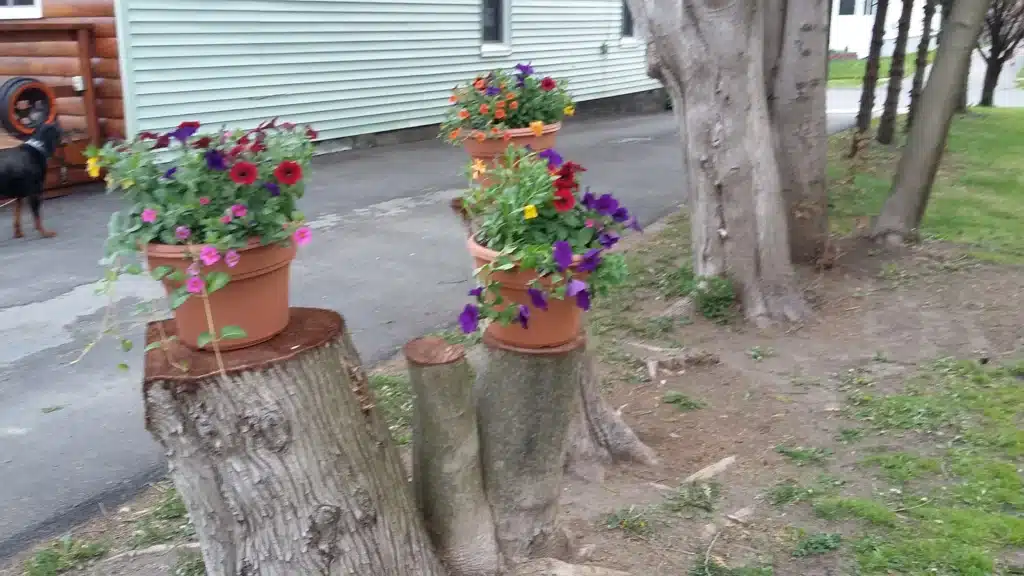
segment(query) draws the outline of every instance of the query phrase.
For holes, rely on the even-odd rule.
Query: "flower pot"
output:
[[[464,148],[473,160],[481,160],[489,166],[494,165],[494,160],[504,154],[510,144],[515,144],[523,147],[528,146],[535,151],[539,151],[549,149],[555,146],[557,135],[561,127],[561,122],[543,126],[542,136],[538,136],[529,128],[508,129],[505,133],[509,136],[507,140],[503,138],[495,138],[478,141],[472,138],[467,138],[464,142]],[[487,176],[483,175],[478,181],[483,186],[487,187]]]
[[[530,282],[537,278],[537,272],[530,270],[521,270],[517,268],[509,271],[495,271],[490,274],[490,278],[500,283],[500,292],[505,301],[514,306],[525,305],[530,308],[530,318],[526,330],[518,323],[508,325],[492,322],[486,327],[486,335],[498,342],[514,348],[533,349],[554,348],[575,340],[580,334],[582,327],[582,310],[578,308],[573,298],[559,299],[552,297],[547,300],[548,310],[541,310],[534,307],[527,291]],[[493,262],[499,253],[478,244],[471,236],[466,243],[477,267]],[[552,282],[541,278],[541,284],[549,288]],[[585,279],[587,274],[575,273],[574,278]],[[480,281],[486,283],[489,279],[481,277]]]
[[[266,341],[283,331],[289,322],[289,287],[290,265],[298,250],[294,243],[284,246],[277,244],[263,246],[253,240],[248,247],[238,250],[240,258],[236,266],[230,268],[223,259],[211,266],[201,266],[204,277],[211,272],[225,272],[231,277],[226,286],[208,296],[215,331],[218,336],[224,326],[239,326],[247,335],[243,338],[220,340],[219,347],[222,351],[244,348]],[[201,334],[210,330],[202,296],[194,295],[174,311],[178,337],[185,345],[199,350],[198,339]],[[187,275],[187,268],[193,262],[188,250],[198,255],[200,246],[150,244],[144,249],[151,269],[168,266]],[[163,283],[169,294],[182,284],[164,278]],[[204,349],[212,349],[212,345],[206,345]]]

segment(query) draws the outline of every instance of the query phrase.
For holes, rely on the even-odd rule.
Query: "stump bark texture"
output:
[[[373,405],[362,363],[339,314],[328,310],[293,307],[289,326],[281,335],[255,347],[224,353],[225,373],[219,373],[212,353],[193,351],[165,340],[173,335],[173,322],[152,323],[147,331],[147,344],[165,339],[164,347],[147,352],[144,387],[147,428],[166,450],[172,477],[192,517],[209,576],[291,576],[299,574],[381,576],[447,576],[435,555],[387,429]]]

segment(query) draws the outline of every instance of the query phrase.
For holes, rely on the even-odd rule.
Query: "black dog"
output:
[[[56,233],[48,230],[43,226],[41,214],[42,197],[48,162],[60,145],[63,137],[62,131],[57,123],[40,125],[30,138],[18,147],[0,150],[0,198],[12,198],[15,203],[14,212],[14,237],[20,239],[23,235],[21,224],[21,215],[23,200],[27,198],[33,215],[35,228],[43,238],[56,237]]]

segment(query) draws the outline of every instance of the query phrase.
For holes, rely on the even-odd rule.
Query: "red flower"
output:
[[[211,143],[211,138],[204,136],[195,141],[192,145],[195,148],[208,148]]]
[[[249,185],[253,184],[257,180],[258,172],[257,168],[253,163],[241,161],[243,162],[235,163],[230,172],[230,177],[232,181],[238,184]]]
[[[170,142],[170,136],[166,135],[160,135],[156,140],[154,147],[154,149],[159,149],[168,147]]]
[[[266,150],[266,146],[260,142],[256,142],[249,147],[249,150],[253,153],[258,153]]]
[[[262,132],[263,130],[275,128],[278,117],[277,117],[260,124],[255,131]]]
[[[554,206],[557,212],[565,212],[570,210],[575,206],[576,200],[571,189],[567,188],[560,188],[555,191]]]
[[[289,131],[293,130],[296,126],[294,123],[286,122],[285,123],[281,123],[278,127],[282,130]]]
[[[237,143],[240,145],[248,145],[250,142],[248,135],[244,135],[239,139]]]
[[[294,185],[302,179],[302,167],[296,161],[284,161],[275,169],[274,174],[276,178],[281,184],[288,185]]]
[[[550,77],[546,77],[542,79],[540,86],[543,91],[549,91],[554,90],[557,86],[556,82]]]
[[[178,126],[178,130],[182,130],[191,129],[194,131],[200,129],[200,123],[197,121],[187,121],[182,123]]]
[[[236,145],[229,151],[229,155],[234,157],[240,154],[246,150],[246,146],[242,145]]]
[[[307,126],[305,135],[306,134],[307,138],[311,140],[315,140],[318,136],[318,132],[312,128],[308,126]]]
[[[147,140],[156,139],[159,137],[157,135],[151,132],[146,131],[138,134],[138,139],[143,141]]]
[[[584,167],[576,163],[570,161],[566,161],[560,168],[559,173],[563,176],[571,176],[578,172],[585,172],[586,170]]]

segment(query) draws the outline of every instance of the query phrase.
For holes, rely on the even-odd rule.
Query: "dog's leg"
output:
[[[23,238],[23,233],[21,225],[21,215],[23,199],[19,197],[14,200],[13,221],[13,234],[14,238]]]
[[[51,238],[56,236],[56,233],[48,230],[43,226],[41,214],[41,207],[42,201],[40,195],[33,195],[29,197],[30,208],[33,214],[35,228],[43,238]]]

